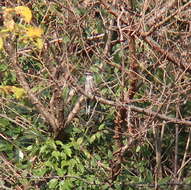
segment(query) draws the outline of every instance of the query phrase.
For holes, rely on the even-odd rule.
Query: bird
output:
[[[86,72],[85,75],[86,75],[85,86],[85,94],[88,96],[92,96],[94,91],[94,84],[93,77],[93,73],[89,72]],[[86,100],[86,114],[88,115],[90,114],[90,110],[91,108],[90,103],[91,99],[89,98],[88,98]]]

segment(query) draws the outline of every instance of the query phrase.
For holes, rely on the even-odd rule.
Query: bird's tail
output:
[[[87,100],[86,103],[86,115],[89,115],[90,113],[91,108],[90,104],[90,100]]]

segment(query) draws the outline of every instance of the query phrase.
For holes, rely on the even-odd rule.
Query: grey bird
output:
[[[93,74],[91,72],[87,72],[84,74],[86,74],[85,89],[85,94],[89,96],[92,96],[94,91],[94,85]],[[90,104],[90,100],[88,97],[86,100],[86,114],[89,115],[90,113],[90,108],[91,108]]]

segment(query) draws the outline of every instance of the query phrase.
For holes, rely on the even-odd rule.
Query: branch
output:
[[[173,8],[176,3],[178,3],[178,0],[168,0],[163,6],[160,10],[152,11],[146,15],[145,14],[146,19],[145,23],[146,21],[146,23],[149,27],[155,24],[157,20],[160,20],[164,15],[164,14],[172,8]],[[146,13],[146,10],[144,8],[142,9],[145,10]],[[150,1],[148,4],[150,5]],[[141,15],[143,15],[142,13]]]
[[[185,65],[181,63],[181,61],[176,55],[171,52],[168,52],[170,51],[164,49],[156,42],[150,37],[147,37],[143,38],[146,43],[150,45],[153,49],[154,50],[158,51],[160,53],[166,57],[164,58],[166,58],[177,66],[184,70],[185,71],[189,72],[191,75],[191,70],[189,65]]]
[[[128,30],[133,33],[130,34],[132,35],[136,35],[142,37],[145,41],[147,43],[154,49],[155,49],[160,53],[163,55],[165,55],[168,60],[172,62],[185,71],[191,73],[191,68],[190,70],[188,65],[187,67],[182,64],[179,58],[173,53],[166,50],[160,47],[160,45],[155,42],[151,37],[148,37],[150,34],[163,24],[170,20],[173,17],[188,7],[191,6],[191,2],[188,2],[183,6],[173,13],[168,17],[167,17],[162,21],[152,27],[151,28],[148,32],[143,32],[139,31],[139,24],[134,24],[134,26],[138,26],[138,28],[134,28],[134,31],[131,31],[130,27]],[[120,13],[116,10],[111,8],[104,0],[100,0],[101,3],[105,8],[108,12],[117,18]],[[128,20],[126,18],[122,17],[120,19],[122,23],[128,26],[129,26]],[[170,6],[171,7],[173,3],[168,5]]]
[[[140,34],[143,38],[144,37],[148,36],[152,33],[158,28],[167,22],[172,18],[179,13],[184,10],[191,5],[191,2],[186,3],[184,6],[183,6],[178,9],[173,13],[169,16],[165,18],[160,22],[159,23],[155,23],[155,25],[151,27],[151,29],[147,32],[143,32]]]
[[[118,101],[109,100],[101,97],[99,96],[89,95],[85,93],[84,89],[78,86],[75,80],[71,78],[71,80],[69,81],[67,81],[74,89],[77,93],[79,92],[86,97],[92,100],[95,100],[100,103],[116,107],[122,107],[126,109],[130,109],[133,111],[144,114],[148,116],[157,117],[155,118],[161,119],[169,123],[179,124],[183,125],[187,125],[191,127],[191,121],[183,119],[179,119],[166,116],[165,114],[161,114],[151,110],[150,108],[141,108],[133,105],[129,105],[133,102],[135,102],[135,100],[129,100],[129,102],[127,103],[122,103]]]
[[[67,119],[65,125],[66,125],[72,121],[72,120],[79,111],[81,107],[81,105],[85,98],[82,94],[79,99],[75,105],[72,110],[67,117]]]
[[[31,102],[35,105],[37,109],[40,113],[51,126],[55,133],[56,127],[57,129],[56,124],[55,118],[51,115],[49,111],[40,101],[35,95],[33,91],[31,89],[28,82],[27,81],[25,77],[22,69],[18,63],[17,60],[17,53],[15,41],[14,36],[10,39],[4,44],[6,52],[7,52],[12,64],[13,69],[14,69],[17,76],[18,81],[22,87],[26,92]]]

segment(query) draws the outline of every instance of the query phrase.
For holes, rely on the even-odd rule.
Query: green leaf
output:
[[[95,134],[91,136],[89,140],[90,143],[93,143],[96,139],[96,134]]]
[[[82,144],[83,140],[83,138],[81,137],[77,139],[77,144],[80,145]]]
[[[60,155],[62,160],[66,160],[67,158],[67,154],[66,156],[65,152],[61,152]]]
[[[58,184],[58,179],[51,179],[48,183],[48,187],[51,189],[55,189]]]
[[[64,180],[60,182],[59,185],[59,189],[62,190],[71,190],[73,185],[72,184],[69,180]]]
[[[91,157],[91,154],[86,150],[83,150],[83,152],[88,159],[92,158]]]
[[[0,118],[0,126],[5,127],[10,125],[10,124],[9,120],[8,120],[4,118]]]
[[[64,168],[64,167],[69,165],[69,161],[63,160],[61,162],[61,167]]]
[[[78,164],[77,167],[79,169],[80,173],[82,173],[86,170],[85,169],[83,164]]]
[[[12,151],[13,147],[13,145],[6,143],[2,143],[4,144],[0,143],[0,153],[2,151],[9,152],[7,151]]]
[[[141,148],[142,147],[138,146],[136,148],[136,152],[139,152]]]
[[[61,141],[57,140],[56,139],[55,144],[58,145],[63,146],[63,143]]]
[[[101,139],[100,138],[102,135],[102,133],[98,132],[95,134],[97,139]]]
[[[52,163],[49,159],[48,161],[44,162],[44,165],[48,167],[52,168]]]
[[[100,125],[98,129],[99,130],[101,130],[105,128],[105,124],[104,123]]]
[[[3,72],[7,70],[8,69],[8,65],[6,64],[0,64],[0,71],[4,71]]]
[[[158,183],[162,185],[163,184],[164,184],[168,183],[171,179],[170,175],[169,177],[168,175],[167,177],[160,179]]]
[[[59,160],[60,154],[60,152],[58,151],[53,151],[52,154],[53,158],[54,157],[58,160]]]
[[[69,88],[65,87],[64,89],[63,87],[63,94],[62,92],[63,98],[65,101],[68,97],[69,92]]]
[[[71,157],[72,152],[70,148],[71,147],[65,146],[64,151],[67,156]]]
[[[57,148],[54,140],[53,139],[49,139],[46,143],[50,150],[51,149],[56,150]]]
[[[39,169],[34,169],[33,171],[34,175],[41,177],[44,176],[45,172],[46,174],[47,169],[45,168],[37,168]]]
[[[60,177],[64,176],[64,175],[66,172],[67,171],[60,168],[57,168],[56,171],[58,176],[60,176]]]
[[[42,153],[46,152],[47,148],[48,148],[47,145],[43,145],[40,149],[40,153]]]

